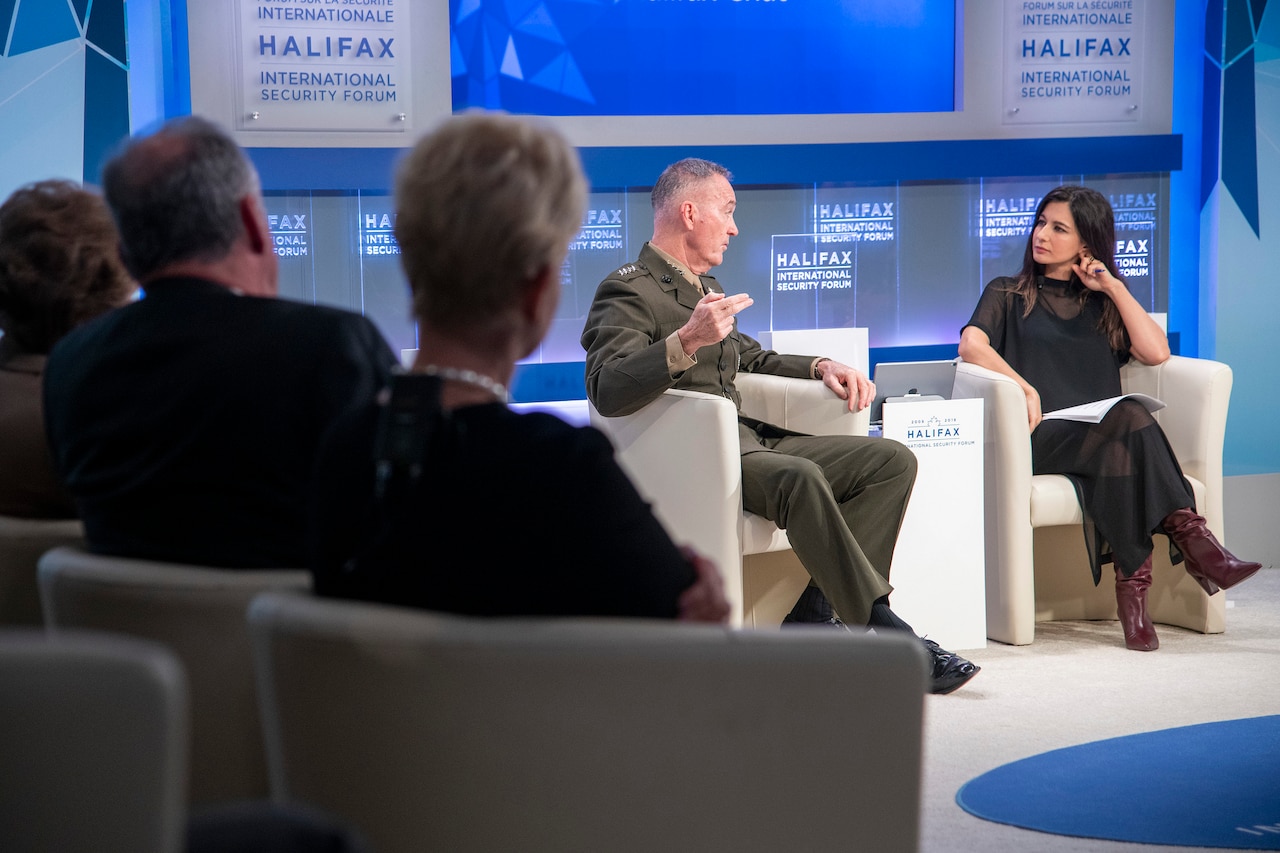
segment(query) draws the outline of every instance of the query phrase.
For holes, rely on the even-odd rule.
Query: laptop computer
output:
[[[876,395],[871,406],[870,419],[872,424],[881,424],[883,420],[883,404],[888,399],[907,398],[932,399],[950,399],[954,390],[957,360],[947,360],[904,362],[880,362],[875,367],[872,379],[876,387]]]

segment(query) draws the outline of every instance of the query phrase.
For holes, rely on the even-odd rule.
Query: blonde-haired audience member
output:
[[[396,229],[420,334],[420,350],[410,373],[395,379],[386,400],[354,412],[334,426],[320,452],[313,518],[313,570],[318,593],[477,615],[602,615],[724,621],[729,610],[715,566],[674,544],[616,462],[609,441],[595,429],[574,427],[548,413],[515,413],[505,404],[516,363],[537,348],[555,314],[568,245],[581,228],[587,188],[576,152],[557,132],[532,121],[499,114],[473,113],[451,118],[418,142],[399,169],[396,185]]]

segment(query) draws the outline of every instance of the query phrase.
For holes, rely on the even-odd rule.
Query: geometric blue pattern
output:
[[[128,71],[113,59],[91,49],[85,51],[85,105],[83,179],[90,183],[99,183],[101,167],[116,144],[130,133]],[[102,0],[94,0],[92,14],[96,17],[99,6],[109,5]]]
[[[66,42],[79,42],[84,59],[83,90],[75,93],[77,98],[83,96],[83,134],[82,181],[96,182],[103,155],[130,131],[125,0],[0,0],[0,57],[15,57]]]
[[[11,28],[5,55],[14,56],[77,38],[81,35],[79,24],[69,5],[65,2],[48,2],[44,0],[19,0],[17,15],[3,22]]]
[[[1256,235],[1260,237],[1254,65],[1258,33],[1268,0],[1208,0],[1205,11],[1203,145],[1200,200],[1202,209],[1220,179]]]
[[[90,16],[86,28],[86,38],[90,43],[125,67],[128,63],[126,41],[126,30],[124,2],[102,2],[95,0],[90,7]]]
[[[533,87],[549,90],[582,103],[595,103],[595,99],[572,54],[572,40],[617,0],[451,0],[451,70],[456,85],[461,77],[465,82],[466,92],[455,91],[455,103],[494,108],[501,104],[500,87]]]
[[[0,0],[0,56],[7,55],[7,46],[9,39],[9,23],[12,19],[12,14],[15,8],[16,0]]]

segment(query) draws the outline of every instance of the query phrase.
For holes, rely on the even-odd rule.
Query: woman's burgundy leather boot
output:
[[[1163,520],[1162,527],[1182,552],[1188,574],[1197,581],[1210,596],[1222,589],[1228,589],[1245,580],[1262,568],[1261,563],[1239,560],[1224,547],[1207,527],[1205,519],[1189,508],[1177,509]]]
[[[1150,651],[1159,648],[1159,641],[1147,611],[1147,593],[1152,581],[1152,563],[1150,555],[1139,569],[1127,577],[1116,567],[1116,594],[1119,618],[1124,632],[1126,647],[1131,650]]]

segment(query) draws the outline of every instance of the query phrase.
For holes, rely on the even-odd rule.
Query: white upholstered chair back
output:
[[[36,569],[39,558],[47,551],[57,546],[84,544],[82,524],[76,519],[35,519],[0,516],[0,626],[39,626],[43,624]]]
[[[298,570],[247,570],[214,568],[103,556],[66,546],[47,552],[39,561],[39,581],[46,622],[50,629],[85,628],[117,632],[162,642],[175,652],[185,667],[190,684],[192,715],[191,727],[190,796],[192,804],[209,804],[267,796],[267,776],[245,612],[251,597],[267,588],[310,589],[310,573]]]
[[[466,618],[376,604],[265,592],[249,607],[275,798],[311,804],[354,824],[380,853],[419,851],[742,851],[796,849],[817,838],[823,845],[881,851],[913,851],[918,844],[922,721],[927,665],[914,638],[825,631],[743,632],[719,627],[644,620]]]
[[[52,637],[39,630],[0,629],[0,847],[7,851],[93,851],[97,853],[182,853],[185,843],[188,704],[185,679],[178,659],[160,644],[94,632],[68,632]]]

